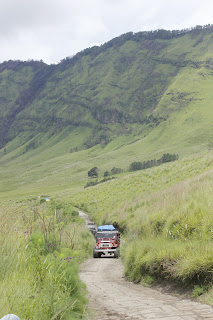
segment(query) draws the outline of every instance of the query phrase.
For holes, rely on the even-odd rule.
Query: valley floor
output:
[[[167,320],[200,320],[204,319],[209,320],[213,319],[213,308],[209,306],[161,293],[159,291],[128,282],[124,279],[122,263],[120,259],[108,258],[94,259],[90,258],[84,265],[80,274],[81,280],[86,283],[89,294],[91,311],[87,318],[88,319],[103,320],[111,320],[115,319],[122,320],[127,319],[132,320],[137,319],[146,320],[144,319]]]

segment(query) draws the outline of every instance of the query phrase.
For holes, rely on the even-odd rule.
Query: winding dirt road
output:
[[[173,320],[200,320],[204,319],[213,320],[213,309],[209,306],[161,293],[153,289],[147,288],[140,285],[131,283],[126,281],[123,276],[123,267],[120,259],[117,259],[106,257],[99,259],[89,259],[82,267],[80,275],[81,279],[86,285],[88,290],[90,302],[89,306],[91,310],[86,319],[101,320],[132,320],[136,319]]]

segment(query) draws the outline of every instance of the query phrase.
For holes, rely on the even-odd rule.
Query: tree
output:
[[[111,170],[111,173],[114,174],[118,174],[123,172],[124,171],[120,168],[113,167]]]
[[[88,171],[88,177],[93,178],[97,178],[98,176],[98,168],[96,167],[92,168]]]
[[[132,171],[141,170],[142,168],[142,162],[134,162],[130,164],[129,170]]]

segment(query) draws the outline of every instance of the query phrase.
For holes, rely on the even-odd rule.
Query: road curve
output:
[[[134,284],[125,280],[123,276],[123,267],[120,259],[108,258],[105,257],[100,259],[90,259],[86,261],[81,270],[80,275],[81,280],[86,284],[90,301],[89,306],[91,310],[86,319],[97,320],[132,320],[136,319],[171,320],[200,320],[204,319],[213,320],[213,308],[207,305],[200,304],[189,300],[180,299],[180,298],[161,293],[153,289],[143,287],[138,284]]]

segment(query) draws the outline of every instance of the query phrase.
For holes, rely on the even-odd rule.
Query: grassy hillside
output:
[[[2,178],[1,193],[8,192],[12,194],[39,193],[73,189],[77,186],[83,186],[89,169],[94,166],[100,167],[102,174],[115,166],[126,170],[132,161],[143,161],[161,157],[164,152],[175,153],[181,157],[211,149],[213,143],[212,124],[213,117],[211,104],[212,98],[212,27],[174,33],[163,31],[123,35],[99,47],[87,49],[72,58],[67,58],[57,65],[48,66],[41,62],[27,62],[11,61],[3,63],[0,67],[0,97],[1,127],[0,172]]]
[[[2,117],[1,121],[1,147],[7,149],[7,143],[14,140],[17,136],[21,137],[10,148],[14,149],[27,142],[26,152],[37,148],[44,143],[39,134],[46,134],[46,141],[53,136],[59,136],[65,128],[72,132],[76,127],[81,126],[91,129],[91,133],[77,146],[81,149],[100,144],[104,146],[117,137],[126,134],[143,132],[145,135],[156,126],[168,120],[173,112],[188,109],[211,98],[211,92],[202,88],[211,84],[212,54],[212,27],[174,34],[160,30],[154,33],[129,33],[113,40],[98,48],[87,49],[72,58],[68,58],[57,65],[48,66],[41,62],[27,62],[11,61],[3,63],[0,67],[0,109]]]
[[[125,273],[128,279],[138,282],[149,283],[158,280],[165,280],[184,285],[191,289],[194,296],[198,296],[207,291],[206,295],[202,296],[202,301],[213,304],[212,274],[213,268],[212,234],[213,230],[212,207],[212,197],[213,155],[212,152],[194,156],[155,168],[144,170],[124,176],[87,189],[83,192],[72,196],[72,202],[90,213],[91,217],[99,224],[118,222],[123,233],[122,257],[125,267]]]
[[[1,314],[11,311],[21,313],[32,320],[32,310],[39,310],[35,317],[41,319],[42,310],[45,319],[53,317],[60,311],[60,319],[69,319],[70,309],[72,319],[83,316],[85,307],[84,291],[77,276],[78,263],[71,265],[65,262],[60,268],[60,259],[77,255],[86,257],[92,246],[92,240],[84,228],[81,220],[72,214],[74,205],[86,209],[97,223],[117,221],[124,233],[124,244],[122,252],[126,276],[131,280],[149,283],[155,280],[162,279],[192,286],[194,296],[208,291],[203,299],[213,305],[212,280],[213,263],[212,258],[212,216],[213,134],[212,130],[213,118],[212,110],[213,58],[212,26],[190,30],[129,33],[114,39],[100,47],[89,48],[71,58],[66,58],[57,65],[48,66],[42,62],[9,61],[0,65],[0,200],[1,228],[0,241],[2,249],[1,281],[0,291],[3,303],[0,309]],[[141,171],[129,172],[129,165],[133,162],[160,159],[164,153],[178,154],[179,160]],[[98,181],[103,180],[105,172],[115,167],[123,170],[121,174],[109,176],[115,179],[84,189],[88,181],[88,171],[94,167],[99,167]],[[49,254],[44,231],[44,223],[48,225],[51,237],[56,243],[62,234],[61,247]],[[41,195],[51,196],[51,204],[34,204]],[[51,285],[36,280],[38,272],[45,275]],[[64,272],[62,277],[57,277],[57,267]],[[52,286],[58,287],[55,296],[51,295]],[[11,280],[19,295],[11,291]],[[14,263],[6,267],[9,255]],[[73,287],[77,289],[73,296],[68,294]],[[75,274],[74,279],[65,276],[71,272]],[[40,258],[42,268],[35,262]],[[32,233],[24,234],[29,228]],[[7,296],[12,296],[14,304]],[[67,230],[73,230],[72,235]]]

